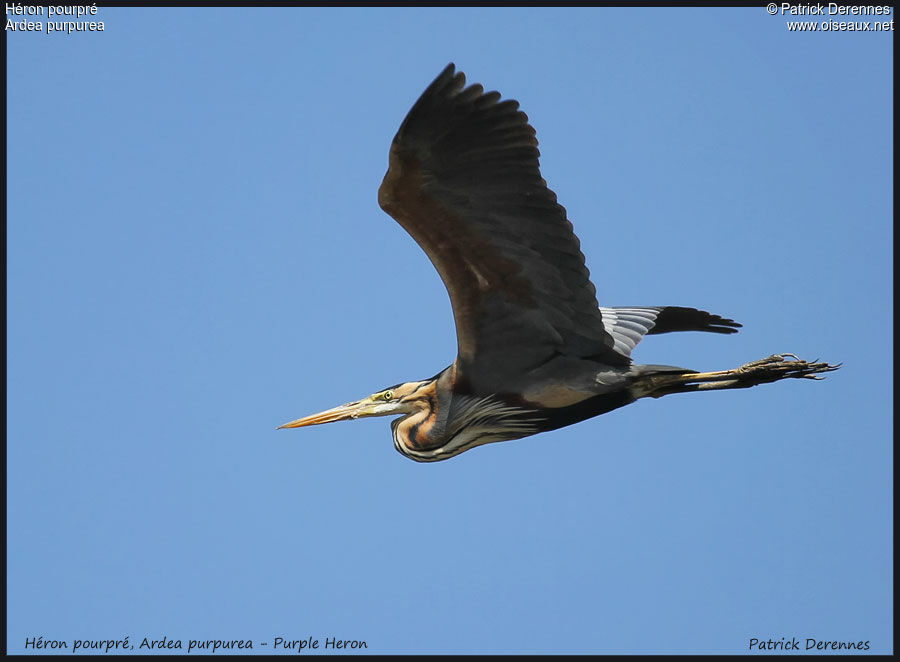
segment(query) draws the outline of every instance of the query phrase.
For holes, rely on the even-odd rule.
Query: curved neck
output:
[[[453,365],[434,378],[418,383],[405,401],[415,407],[415,411],[392,422],[392,431],[396,449],[409,458],[422,462],[442,460],[456,455],[476,445],[518,438],[538,432],[545,423],[544,417],[534,410],[509,404],[494,396],[480,397],[454,392],[453,383],[456,372]]]
[[[447,372],[446,370],[433,378],[422,382],[409,396],[409,403],[417,407],[414,412],[392,422],[392,430],[396,448],[405,455],[430,449],[440,445],[446,431],[446,421],[449,402],[450,389],[445,389],[440,382],[442,376]]]

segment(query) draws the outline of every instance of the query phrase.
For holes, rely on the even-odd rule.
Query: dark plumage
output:
[[[392,424],[395,446],[404,454],[421,462],[445,459],[480,444],[517,438],[567,425],[615,409],[642,397],[708,389],[742,388],[788,377],[810,377],[836,368],[823,363],[808,363],[779,355],[729,371],[701,373],[670,366],[633,365],[630,354],[644,336],[683,330],[733,334],[741,324],[701,310],[682,307],[599,307],[580,245],[564,210],[540,174],[536,134],[515,100],[502,101],[499,92],[484,92],[482,85],[465,86],[465,76],[450,63],[427,88],[404,119],[390,147],[389,168],[377,195],[381,207],[400,223],[432,260],[450,295],[458,338],[458,356],[452,365],[431,379],[400,384],[364,399],[281,426],[298,427],[362,416],[404,414]]]

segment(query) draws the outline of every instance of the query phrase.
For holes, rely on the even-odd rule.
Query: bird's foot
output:
[[[744,364],[736,372],[741,376],[747,378],[756,383],[763,383],[788,378],[824,379],[819,374],[836,370],[840,368],[841,364],[830,364],[816,360],[811,362],[801,359],[797,355],[790,353],[772,355],[766,358]]]

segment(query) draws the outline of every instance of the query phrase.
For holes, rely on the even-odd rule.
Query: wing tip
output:
[[[710,314],[711,318],[708,322],[708,330],[712,332],[727,334],[737,333],[738,331],[743,325],[729,318],[725,318],[718,315]]]
[[[659,311],[653,327],[648,331],[648,335],[682,331],[698,331],[725,334],[734,334],[743,326],[732,319],[723,317],[700,309],[676,306],[666,306],[656,309]]]

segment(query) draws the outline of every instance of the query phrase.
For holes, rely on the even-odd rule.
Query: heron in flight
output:
[[[458,356],[449,367],[429,379],[396,384],[362,399],[281,425],[293,428],[372,416],[400,415],[391,424],[396,449],[416,461],[441,461],[483,444],[520,438],[576,423],[645,398],[697,391],[744,388],[788,378],[814,378],[840,366],[804,361],[791,354],[774,355],[729,371],[701,372],[670,366],[633,364],[631,353],[644,336],[685,330],[735,334],[740,323],[694,308],[668,306],[600,307],[571,222],[540,174],[537,134],[515,100],[506,100],[476,84],[465,87],[465,76],[450,63],[427,88],[402,122],[390,148],[388,170],[378,192],[379,203],[425,251],[443,280],[451,300],[458,341]]]

